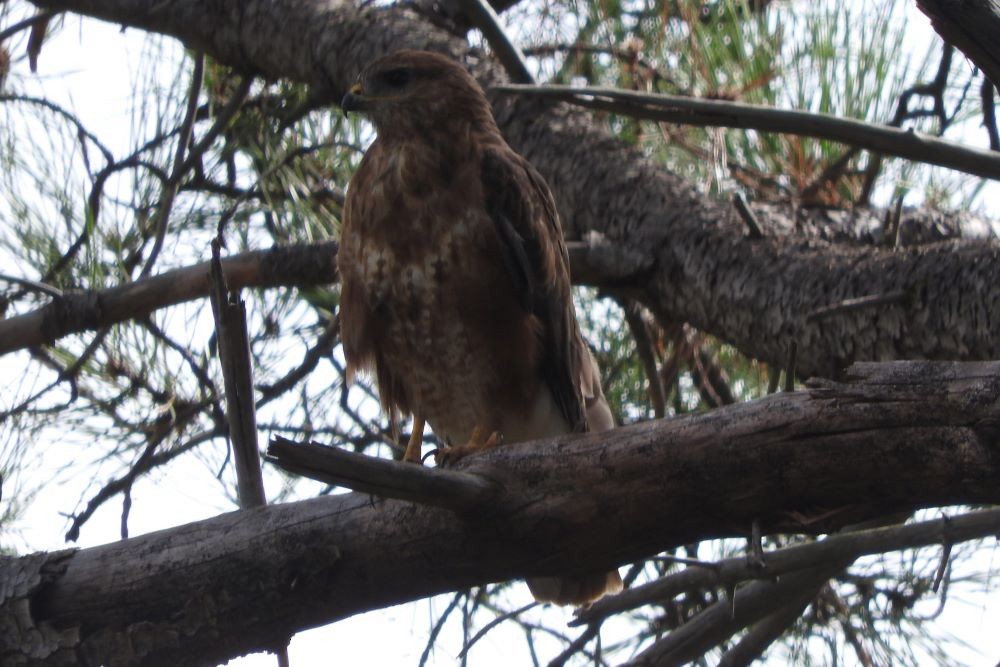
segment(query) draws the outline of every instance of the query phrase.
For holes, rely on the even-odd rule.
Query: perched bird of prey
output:
[[[338,262],[342,280],[341,331],[349,378],[358,369],[375,373],[381,402],[394,424],[398,413],[413,413],[414,428],[404,459],[418,464],[425,420],[444,444],[445,458],[456,458],[486,446],[613,427],[613,420],[600,386],[598,369],[579,331],[570,290],[568,259],[553,198],[542,176],[503,140],[482,89],[463,67],[445,56],[422,51],[400,51],[370,63],[342,102],[343,110],[366,113],[378,132],[348,187]],[[568,578],[538,578],[527,583],[538,600],[581,605],[622,587],[616,571]]]

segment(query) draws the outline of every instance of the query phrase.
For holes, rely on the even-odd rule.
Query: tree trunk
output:
[[[781,364],[792,342],[797,343],[797,367],[800,374],[832,376],[855,360],[928,359],[988,359],[1000,356],[1000,342],[990,316],[1000,305],[1000,264],[995,243],[954,241],[904,250],[831,244],[777,235],[751,241],[732,207],[701,195],[691,185],[610,136],[587,115],[564,105],[494,95],[494,111],[508,141],[537,166],[552,186],[569,238],[583,239],[595,232],[608,243],[594,247],[593,258],[631,285],[640,284],[637,296],[665,321],[684,321],[734,344],[749,356]],[[485,86],[504,80],[496,65],[411,10],[361,7],[344,0],[222,0],[210,3],[182,0],[152,5],[141,0],[33,0],[42,8],[77,12],[173,36],[233,66],[271,78],[287,77],[306,82],[337,100],[367,61],[403,47],[444,50],[466,61]],[[818,320],[808,317],[816,311],[848,299],[899,295],[891,305],[840,312]],[[831,216],[826,210],[779,214],[771,207],[760,207],[763,227],[771,227],[771,215],[782,221],[804,219],[804,227],[818,227]],[[843,212],[841,218],[872,214]]]

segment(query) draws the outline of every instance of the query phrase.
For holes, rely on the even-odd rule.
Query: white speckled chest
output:
[[[496,243],[492,223],[481,208],[469,207],[443,217],[440,212],[449,208],[438,204],[435,197],[453,197],[447,193],[429,193],[419,200],[411,199],[405,207],[411,219],[383,219],[379,225],[344,238],[345,250],[353,254],[360,283],[364,286],[365,299],[378,328],[377,350],[404,389],[411,409],[425,417],[439,438],[455,443],[467,441],[476,425],[484,423],[498,379],[497,362],[474,319],[490,306],[489,281],[482,268],[489,265],[490,242]]]

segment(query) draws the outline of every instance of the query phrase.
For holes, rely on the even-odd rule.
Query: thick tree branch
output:
[[[1000,32],[1000,5],[994,0],[917,0],[918,7],[929,17],[934,28],[944,40],[962,50],[996,86],[1000,89],[1000,49],[997,45],[997,36]]]
[[[782,394],[702,415],[638,425],[609,432],[505,446],[461,461],[459,469],[491,479],[502,491],[485,512],[462,516],[448,510],[351,494],[247,510],[78,552],[66,558],[45,586],[26,594],[32,613],[27,631],[58,637],[57,648],[100,662],[129,661],[151,665],[219,661],[253,650],[272,649],[293,632],[375,608],[486,582],[527,576],[592,571],[649,556],[670,547],[710,537],[742,535],[755,517],[766,530],[826,531],[884,511],[958,503],[1000,502],[1000,363],[905,363],[852,366],[846,383],[819,382],[803,392]],[[0,632],[0,661],[25,649],[18,639]],[[20,559],[4,559],[0,567],[18,569]],[[808,521],[809,514],[823,511],[826,521]]]

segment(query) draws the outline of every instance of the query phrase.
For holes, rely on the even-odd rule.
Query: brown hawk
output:
[[[461,65],[441,55],[417,51],[400,51],[369,64],[341,103],[345,111],[361,111],[371,119],[378,133],[348,187],[338,262],[342,280],[341,321],[343,346],[350,376],[359,369],[374,371],[381,402],[394,424],[398,413],[413,413],[415,427],[404,459],[418,463],[425,420],[454,457],[504,440],[513,442],[614,427],[594,360],[580,335],[570,291],[568,259],[553,198],[541,175],[503,140],[482,89]],[[535,598],[565,604],[583,604],[622,587],[616,571],[568,578],[541,578],[528,581]]]

